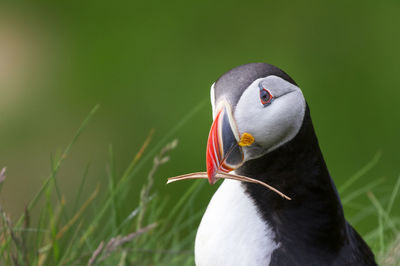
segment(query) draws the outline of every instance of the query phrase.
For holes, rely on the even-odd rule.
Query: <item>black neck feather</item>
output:
[[[338,195],[323,158],[312,123],[309,110],[307,106],[302,127],[294,139],[260,158],[246,162],[236,173],[261,180],[271,185],[293,199],[289,201],[257,184],[245,183],[246,190],[259,209],[263,217],[275,233],[276,241],[286,248],[293,248],[292,252],[306,252],[305,254],[326,252],[328,258],[341,248],[346,240],[346,225],[341,204]]]

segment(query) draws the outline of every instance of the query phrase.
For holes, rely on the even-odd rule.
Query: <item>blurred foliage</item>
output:
[[[291,75],[303,90],[309,104],[320,144],[332,176],[339,186],[371,160],[378,151],[382,152],[381,160],[357,183],[361,186],[383,177],[385,185],[376,193],[384,195],[390,190],[399,172],[398,139],[400,129],[398,105],[400,76],[397,72],[400,68],[399,1],[308,1],[171,1],[24,1],[0,2],[0,167],[7,166],[8,180],[2,191],[1,200],[14,217],[23,212],[24,207],[41,185],[50,168],[49,157],[54,157],[67,142],[83,116],[96,104],[101,104],[100,110],[58,173],[59,183],[67,201],[73,201],[76,188],[88,163],[88,196],[98,182],[107,182],[104,169],[108,163],[108,146],[113,143],[115,158],[115,171],[121,173],[129,164],[151,129],[155,129],[154,139],[156,143],[178,125],[188,112],[198,108],[197,112],[171,134],[169,139],[178,138],[181,146],[171,154],[171,161],[156,174],[156,186],[161,195],[176,200],[189,186],[185,183],[164,187],[166,177],[205,169],[205,149],[211,118],[211,108],[207,104],[210,85],[224,72],[238,65],[251,62],[267,62],[278,66]],[[131,194],[132,207],[139,199],[140,189],[148,172],[144,171],[132,185]],[[376,218],[371,216],[356,228],[365,233],[377,224]],[[216,187],[210,187],[197,204],[203,208]],[[349,208],[345,210],[350,215],[356,211]],[[371,204],[365,195],[364,203]]]
[[[0,204],[0,264],[9,265],[67,265],[130,265],[134,264],[149,265],[194,265],[194,242],[198,224],[205,208],[197,208],[195,203],[205,191],[207,182],[195,181],[181,194],[176,202],[168,202],[165,197],[153,191],[154,177],[159,168],[170,160],[170,152],[177,147],[178,141],[174,140],[161,147],[171,134],[180,127],[180,123],[154,146],[148,147],[153,135],[152,130],[125,171],[120,175],[115,172],[115,160],[112,146],[110,146],[110,167],[108,173],[108,186],[102,190],[99,200],[99,186],[82,202],[82,191],[86,184],[87,170],[77,186],[74,206],[67,206],[57,176],[59,170],[70,154],[71,149],[78,139],[90,120],[99,108],[97,104],[88,115],[62,153],[53,160],[51,172],[18,219],[14,222]],[[400,245],[398,240],[400,219],[392,214],[400,189],[400,176],[385,203],[377,199],[373,191],[381,183],[381,179],[357,188],[353,185],[376,164],[379,154],[345,182],[339,189],[344,207],[358,208],[356,215],[347,218],[354,225],[372,214],[378,218],[378,226],[362,236],[372,249],[380,265],[397,265]],[[140,199],[136,207],[129,204],[130,190],[138,171],[152,158],[153,163],[147,175],[146,182],[141,188]],[[366,193],[371,203],[368,207],[357,204],[355,200]],[[7,178],[5,167],[0,172],[0,189]],[[38,219],[32,220],[30,216],[35,213],[39,215]],[[186,115],[187,120],[195,112]],[[41,206],[36,203],[41,201],[45,203]]]

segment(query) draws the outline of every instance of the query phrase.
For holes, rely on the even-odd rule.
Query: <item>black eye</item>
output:
[[[261,103],[265,106],[269,105],[271,102],[273,98],[273,97],[269,90],[260,87],[260,97]]]

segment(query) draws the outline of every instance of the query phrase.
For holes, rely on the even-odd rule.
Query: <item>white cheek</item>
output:
[[[296,86],[296,90],[273,100],[269,106],[264,107],[261,103],[259,97],[259,87],[251,85],[243,94],[238,103],[234,114],[240,134],[247,132],[254,136],[256,143],[255,147],[249,147],[244,149],[247,159],[256,158],[280,146],[295,137],[301,127],[303,120],[306,106],[304,98],[300,90]]]
[[[215,117],[215,94],[214,87],[215,83],[213,84],[212,85],[210,91],[210,97],[212,109],[212,116],[214,120]]]

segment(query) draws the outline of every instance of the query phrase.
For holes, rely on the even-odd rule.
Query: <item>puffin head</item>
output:
[[[216,182],[216,173],[221,172],[229,172],[238,168],[247,161],[258,158],[286,143],[295,137],[301,128],[305,114],[306,106],[306,101],[300,89],[293,80],[284,72],[273,65],[262,63],[251,63],[234,68],[221,76],[211,87],[211,101],[214,120],[208,138],[206,159],[208,179],[212,185]]]

